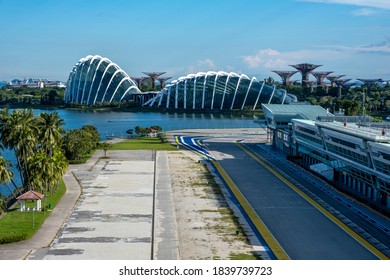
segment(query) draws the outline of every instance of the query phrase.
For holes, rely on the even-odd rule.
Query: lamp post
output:
[[[362,100],[362,110],[363,112],[364,122],[366,122],[365,111],[365,92],[363,87]]]
[[[34,214],[35,210],[33,207],[32,212],[32,228],[34,229],[35,226],[34,221]]]

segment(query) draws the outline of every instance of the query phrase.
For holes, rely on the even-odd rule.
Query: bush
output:
[[[66,156],[68,160],[73,161],[78,161],[83,159],[92,153],[92,151],[96,149],[98,144],[100,140],[100,136],[96,128],[96,127],[87,125],[80,129],[68,130],[63,139],[63,147]]]

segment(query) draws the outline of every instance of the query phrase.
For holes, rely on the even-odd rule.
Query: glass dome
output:
[[[231,109],[253,109],[260,108],[262,103],[270,103],[283,104],[296,102],[296,96],[287,93],[285,90],[277,90],[275,86],[268,86],[263,82],[257,81],[256,77],[250,78],[243,74],[240,75],[233,72],[228,73],[223,71],[215,72],[212,71],[208,72],[200,72],[196,74],[190,74],[173,81],[162,89],[155,97],[143,105],[150,106],[180,109],[218,109],[222,110]]]
[[[75,103],[92,105],[104,102],[118,102],[127,99],[131,94],[140,92],[136,84],[119,66],[108,59],[98,55],[92,56],[90,55],[79,60],[77,64],[73,68],[68,79],[64,99],[66,103]]]

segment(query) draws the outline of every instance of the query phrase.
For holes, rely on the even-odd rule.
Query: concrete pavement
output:
[[[96,151],[94,155],[84,164],[70,166],[63,178],[67,188],[66,193],[34,237],[25,241],[10,244],[0,245],[0,259],[7,260],[30,259],[90,259],[179,259],[177,227],[173,203],[168,161],[166,151],[157,152],[157,156],[151,151],[108,151],[109,159],[100,159],[103,155],[102,151]],[[155,203],[156,208],[153,210],[153,187],[154,183],[156,192]],[[158,216],[158,221],[153,225],[153,215]],[[152,224],[155,242],[152,249]]]
[[[151,228],[153,215],[152,211],[154,175],[154,153],[150,151],[107,151],[108,158],[99,160],[91,170],[75,170],[74,174],[82,186],[83,192],[78,202],[57,237],[49,248],[42,249],[31,255],[30,259],[48,259],[61,260],[68,259],[79,260],[83,259],[88,260],[151,259]]]
[[[248,155],[236,145],[228,140],[210,139],[206,141],[209,148],[222,166],[240,190],[255,211],[275,237],[291,259],[365,259],[378,259],[369,251],[294,191],[288,187],[278,178]]]

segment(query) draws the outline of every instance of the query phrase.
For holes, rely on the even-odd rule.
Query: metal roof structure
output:
[[[285,123],[290,122],[291,119],[301,119],[305,120],[316,121],[318,116],[334,116],[322,107],[317,105],[313,105],[305,103],[301,103],[299,104],[262,104],[263,111],[266,119],[269,126],[273,126],[275,128],[279,127],[279,123]],[[285,127],[285,124],[281,125]]]
[[[317,81],[317,85],[319,86],[323,85],[323,81],[325,77],[326,78],[329,74],[333,73],[333,71],[324,71],[320,72],[311,72],[312,75],[316,77]]]
[[[272,72],[276,73],[277,74],[282,78],[283,84],[283,85],[287,85],[289,83],[289,79],[296,73],[299,71],[281,71],[273,70]]]
[[[312,71],[317,68],[323,65],[318,65],[306,63],[300,63],[302,64],[291,65],[289,66],[293,67],[299,71],[302,75],[302,85],[307,85],[307,81],[309,81],[309,76]]]
[[[165,86],[165,82],[173,77],[160,77],[156,79],[160,82],[161,89],[162,88]]]
[[[326,80],[327,79],[332,83],[332,87],[335,83],[337,79],[338,80],[340,78],[346,76],[344,75],[330,75],[326,76]]]
[[[160,76],[166,73],[167,72],[141,72],[144,74],[148,76],[149,76],[152,81],[152,88],[155,89],[155,82],[159,76]]]

